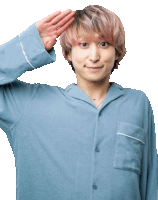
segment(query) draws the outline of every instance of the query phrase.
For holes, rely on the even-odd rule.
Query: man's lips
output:
[[[89,66],[90,67],[85,66],[88,68],[96,69],[101,68],[104,66],[99,66],[95,67]]]

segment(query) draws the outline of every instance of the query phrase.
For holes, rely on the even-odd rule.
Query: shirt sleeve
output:
[[[38,84],[32,84],[26,83],[16,79],[24,73],[24,72],[33,70],[47,64],[54,62],[56,58],[54,48],[52,48],[48,53],[45,49],[36,27],[35,23],[32,25],[23,32],[8,42],[0,46],[0,128],[5,132],[10,131],[19,119],[22,113],[28,104],[34,96],[38,88]]]
[[[156,138],[155,127],[153,111],[149,102],[149,127],[148,125],[149,133],[149,162],[148,166],[147,183],[147,191],[146,200],[156,200],[157,198],[157,155],[156,142]]]

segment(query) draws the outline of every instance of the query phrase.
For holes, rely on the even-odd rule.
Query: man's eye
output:
[[[107,45],[106,46],[109,44],[106,42],[100,42],[102,43],[106,43]]]
[[[79,45],[84,44],[89,44],[87,43],[79,43]],[[84,47],[85,47],[85,46],[84,45]]]
[[[89,43],[87,43],[80,43],[78,44],[84,47],[86,46],[84,45]],[[101,43],[106,44],[102,46],[107,46],[109,44],[106,42],[101,42],[100,45]]]

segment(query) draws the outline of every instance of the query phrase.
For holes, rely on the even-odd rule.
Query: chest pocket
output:
[[[115,149],[115,154],[113,163],[113,167],[117,169],[132,171],[138,174],[138,176],[141,172],[141,161],[142,159],[145,142],[146,137],[145,136],[145,131],[141,128],[137,126],[131,124],[120,122],[119,121],[117,131],[117,135]]]

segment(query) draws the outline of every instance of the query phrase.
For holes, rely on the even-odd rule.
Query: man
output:
[[[84,10],[74,12],[70,10],[54,13],[34,24],[21,34],[0,47],[0,127],[6,132],[15,157],[17,187],[16,200],[93,200],[128,200],[156,200],[157,185],[156,174],[156,138],[152,108],[146,95],[141,91],[125,88],[113,82],[109,82],[110,75],[114,69],[118,67],[119,62],[125,54],[124,31],[119,19],[115,14],[100,6],[88,6]],[[28,84],[16,79],[27,70],[32,70],[55,61],[54,46],[59,35],[64,57],[70,64],[76,75],[78,85],[72,84],[65,89],[55,86],[51,86],[44,84]]]

